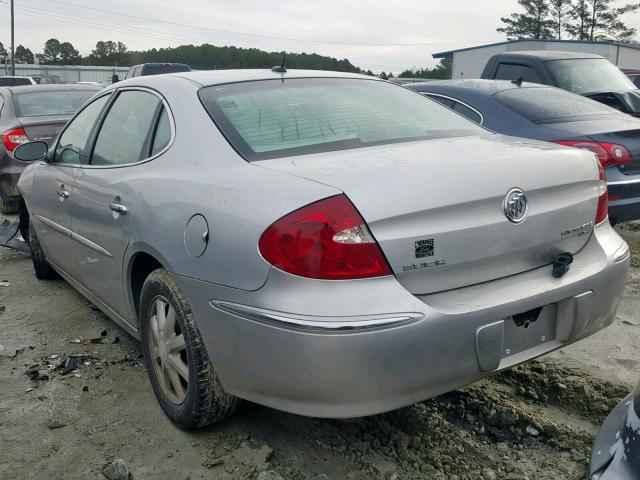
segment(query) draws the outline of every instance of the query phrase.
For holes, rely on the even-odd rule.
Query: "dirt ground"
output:
[[[531,363],[451,393],[391,413],[349,421],[321,420],[290,415],[246,402],[231,420],[196,433],[180,432],[163,416],[148,383],[137,343],[62,281],[40,282],[35,279],[29,257],[0,247],[0,479],[104,479],[102,469],[115,459],[122,459],[135,479],[247,479],[274,480],[455,479],[483,480],[506,479],[584,479],[592,438],[609,411],[629,390],[640,372],[640,225],[630,224],[619,229],[633,249],[633,271],[615,324],[589,339]]]

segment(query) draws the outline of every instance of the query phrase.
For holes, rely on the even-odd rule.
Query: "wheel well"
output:
[[[139,315],[139,305],[141,292],[144,282],[150,273],[159,268],[162,268],[162,264],[159,262],[152,256],[146,253],[138,253],[135,257],[131,269],[131,292],[136,315]]]

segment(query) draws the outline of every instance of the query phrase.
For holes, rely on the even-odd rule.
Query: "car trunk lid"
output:
[[[55,116],[21,117],[19,117],[19,121],[24,129],[27,136],[30,141],[44,141],[50,146],[66,124],[70,117],[68,116],[63,116],[57,115]]]
[[[576,253],[586,244],[593,225],[601,186],[594,156],[583,151],[543,143],[496,136],[405,143],[261,161],[254,164],[292,174],[341,189],[359,210],[384,253],[397,279],[413,294],[425,294],[485,282],[550,264],[562,252]],[[506,195],[513,187],[522,188],[529,201],[528,217],[520,224],[511,223],[505,215],[503,203]]]

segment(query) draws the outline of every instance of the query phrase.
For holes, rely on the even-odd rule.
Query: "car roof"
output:
[[[537,60],[547,61],[569,59],[603,59],[604,57],[594,54],[579,52],[549,51],[542,50],[538,51],[527,51],[505,52],[497,55],[508,57],[518,58],[524,60],[532,60],[539,59]]]
[[[422,92],[432,92],[437,93],[441,90],[483,94],[492,95],[498,92],[514,89],[529,88],[540,88],[553,89],[556,87],[540,84],[527,82],[523,82],[520,86],[513,82],[508,80],[465,79],[467,80],[439,80],[427,82],[410,84],[404,86],[410,89]]]
[[[168,75],[181,77],[203,86],[209,86],[230,83],[235,83],[247,81],[251,81],[294,78],[345,78],[379,80],[375,77],[364,75],[342,72],[311,70],[299,70],[291,69],[284,73],[275,72],[270,69],[237,69],[233,70],[219,70],[203,71],[172,73]]]
[[[28,85],[18,86],[0,87],[1,91],[8,91],[13,94],[17,94],[31,92],[60,91],[98,91],[103,90],[99,87],[91,85],[65,84],[52,84],[50,85]]]

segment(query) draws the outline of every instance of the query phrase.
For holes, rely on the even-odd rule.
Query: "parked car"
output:
[[[605,170],[609,192],[609,216],[613,223],[640,219],[640,120],[599,103],[557,88],[537,84],[486,80],[456,80],[407,85],[407,87],[439,102],[472,120],[498,133],[514,136],[547,141],[589,150],[597,154]]]
[[[0,88],[0,138],[3,142],[0,146],[0,213],[17,213],[20,197],[16,182],[25,166],[24,162],[16,161],[13,152],[19,145],[32,141],[44,141],[49,145],[71,116],[92,96],[101,89],[89,86],[58,85],[15,87]]]
[[[638,434],[640,430],[640,382],[631,394],[623,400],[619,404],[606,419],[597,436],[591,450],[591,457],[587,480],[635,480],[640,478],[640,438]]]
[[[18,184],[25,200],[19,219],[30,242],[36,277],[46,279],[58,273],[141,342],[153,391],[167,416],[182,428],[198,427],[229,416],[241,398],[297,414],[322,417],[357,417],[391,410],[451,390],[591,335],[611,323],[624,290],[629,264],[629,248],[607,222],[607,193],[602,170],[592,152],[495,135],[438,104],[404,88],[368,76],[318,71],[279,71],[233,70],[139,77],[110,86],[90,101],[67,125],[52,148],[34,141],[15,150],[19,159],[37,162],[26,168]]]
[[[640,71],[638,70],[626,70],[624,69],[622,70],[638,89],[640,86]]]
[[[67,83],[61,79],[58,75],[42,74],[38,74],[31,77],[37,84],[41,85],[62,84]]]
[[[542,51],[533,51],[529,52],[507,52],[494,55],[486,65],[481,79],[518,80],[555,86],[590,98],[632,115],[640,117],[640,93],[635,85],[620,69],[604,58],[598,55],[572,52]]]
[[[188,65],[179,63],[146,63],[131,67],[126,74],[125,79],[128,79],[140,76],[145,76],[163,74],[172,73],[189,72],[192,70]]]
[[[0,87],[18,86],[33,85],[37,85],[37,83],[32,77],[20,76],[0,76]]]

